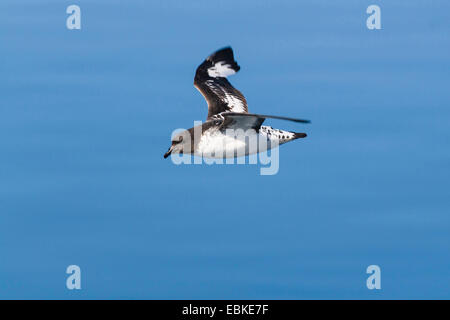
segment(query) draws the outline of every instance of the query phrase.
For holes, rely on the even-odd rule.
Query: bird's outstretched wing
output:
[[[241,92],[232,86],[226,77],[234,74],[241,69],[234,59],[233,52],[230,46],[217,51],[211,55],[197,68],[194,80],[194,85],[204,97],[208,104],[208,120],[213,116],[223,112],[246,113],[248,112],[246,99]]]
[[[244,114],[232,112],[228,112],[228,113],[223,114],[223,116],[245,117],[249,117],[256,118],[264,119],[269,118],[274,119],[285,120],[300,123],[310,123],[310,120],[301,119],[288,117],[278,116],[268,115],[254,114],[246,113]]]
[[[223,118],[227,128],[239,128],[244,130],[251,129],[259,130],[260,126],[261,126],[265,119],[269,118],[273,119],[286,120],[295,122],[300,123],[310,123],[310,121],[302,119],[286,117],[279,116],[265,115],[254,114],[244,113],[226,112],[221,114],[217,117]]]

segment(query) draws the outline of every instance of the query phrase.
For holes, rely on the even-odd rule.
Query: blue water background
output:
[[[141,299],[383,299],[450,298],[450,58],[450,2],[442,0],[340,1],[198,1],[86,1],[29,1],[2,0],[0,10],[0,298],[7,299]],[[193,85],[194,69],[210,52],[230,44],[242,69],[229,80],[246,95],[251,112],[299,117],[313,120],[308,126],[274,120],[269,125],[308,133],[309,137],[280,147],[280,172],[273,176],[259,176],[260,165],[176,165],[162,156],[169,146],[172,129],[192,127],[193,121],[206,119],[206,104]],[[82,30],[66,29],[66,7],[72,3],[82,7]],[[82,271],[82,290],[66,290],[66,266],[78,264]],[[382,30],[366,29],[366,7],[377,3],[382,9]],[[374,263],[382,269],[382,290],[366,289],[366,268]]]

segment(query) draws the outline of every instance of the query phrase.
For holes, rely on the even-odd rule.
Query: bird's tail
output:
[[[307,133],[300,133],[282,130],[280,129],[273,128],[269,126],[261,126],[259,132],[264,135],[266,135],[268,139],[278,140],[280,144],[282,144],[299,138],[303,138],[307,137]]]
[[[294,132],[294,139],[303,138],[307,137],[307,134],[305,133],[300,133]]]

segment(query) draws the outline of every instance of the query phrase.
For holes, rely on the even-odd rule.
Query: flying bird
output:
[[[265,115],[248,113],[247,101],[241,92],[232,86],[227,77],[238,72],[241,68],[234,59],[232,48],[227,47],[217,51],[204,60],[197,68],[194,80],[194,85],[204,97],[208,105],[208,113],[206,121],[199,125],[174,135],[169,150],[164,154],[164,158],[176,153],[186,153],[209,158],[228,158],[253,154],[265,151],[277,146],[299,138],[306,138],[306,133],[291,132],[262,125],[266,118],[285,120],[301,123],[309,123],[309,120],[269,115]],[[246,132],[247,137],[243,140],[241,136],[228,132]]]

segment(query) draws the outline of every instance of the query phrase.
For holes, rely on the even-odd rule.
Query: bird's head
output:
[[[174,135],[173,135],[172,139],[171,146],[168,151],[164,154],[164,158],[167,158],[169,155],[177,153],[181,154],[186,153],[190,153],[191,151],[191,136],[190,131],[186,130]]]

